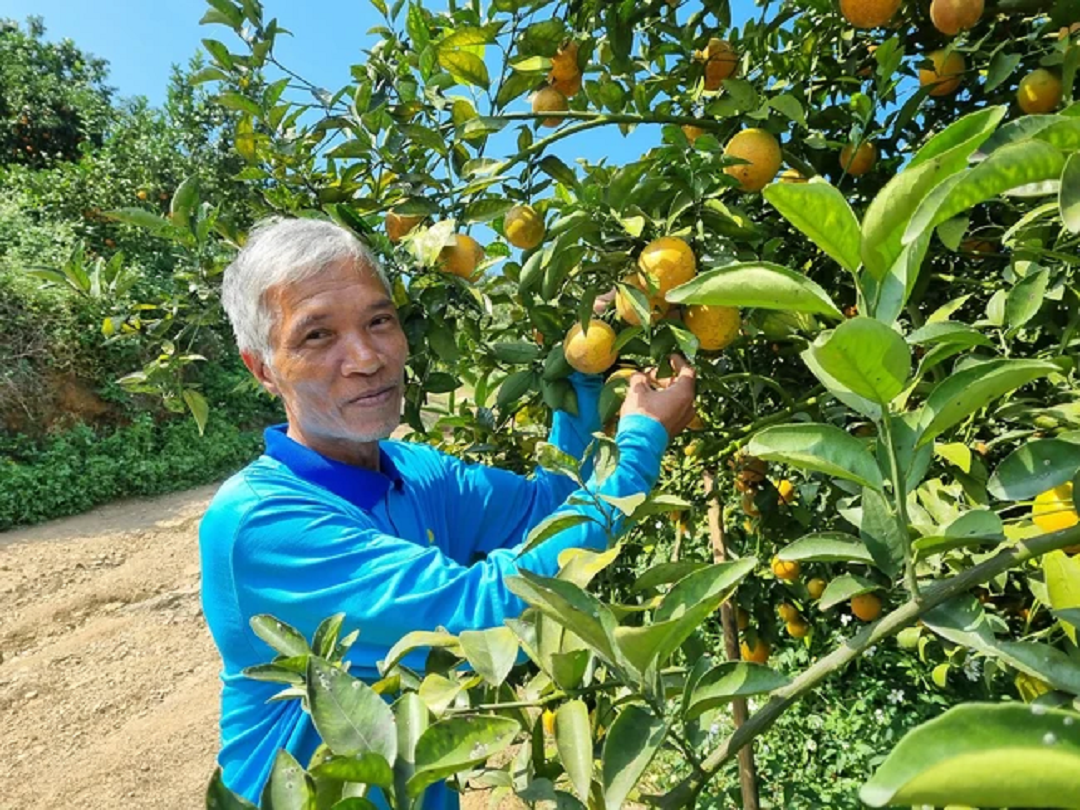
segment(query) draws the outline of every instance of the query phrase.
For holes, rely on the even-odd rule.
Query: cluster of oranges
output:
[[[533,94],[531,104],[533,113],[561,113],[569,110],[568,100],[578,93],[582,86],[582,73],[578,62],[579,44],[572,40],[563,45],[551,59],[551,67],[547,79],[547,84]],[[541,119],[541,126],[556,127],[565,119],[560,116]]]

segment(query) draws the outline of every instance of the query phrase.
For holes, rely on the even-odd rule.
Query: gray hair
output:
[[[266,292],[275,285],[299,282],[317,275],[332,265],[348,260],[372,271],[390,294],[391,288],[383,269],[371,251],[351,231],[330,221],[314,219],[290,219],[271,217],[259,221],[249,234],[245,245],[224,272],[221,293],[222,304],[232,326],[240,352],[253,352],[266,362],[270,362],[272,353],[271,332],[276,318],[266,302]]]

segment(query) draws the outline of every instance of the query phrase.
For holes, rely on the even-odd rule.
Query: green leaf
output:
[[[857,395],[829,374],[821,365],[810,346],[799,355],[807,367],[829,392],[833,396],[855,411],[874,421],[880,421],[882,414],[882,410],[880,405],[873,401]]]
[[[312,640],[312,648],[315,654],[323,658],[330,659],[336,648],[341,628],[346,614],[342,612],[326,618],[318,626]]]
[[[761,664],[731,661],[719,664],[703,675],[695,684],[685,712],[687,719],[692,719],[711,709],[721,706],[737,698],[760,694],[768,693],[791,683],[789,678]]]
[[[946,178],[964,169],[971,154],[994,132],[1007,112],[1007,106],[997,106],[971,113],[954,122],[924,145],[904,170],[887,183],[871,203],[863,219],[861,246],[862,260],[869,274],[880,281],[899,258],[903,246],[902,237],[910,218],[926,195]]]
[[[987,483],[987,491],[999,500],[1016,501],[1028,500],[1045,491],[1070,481],[1080,468],[1080,445],[1056,439],[1030,441],[1016,449],[1000,463]]]
[[[903,388],[910,372],[911,359],[908,344],[895,330],[874,318],[858,317],[846,321],[830,332],[819,337],[811,347],[818,364],[828,375],[855,394],[883,405],[892,400]]]
[[[874,561],[875,566],[890,577],[894,577],[902,568],[908,539],[901,531],[894,512],[882,493],[869,488],[864,488],[862,499],[862,519],[860,525],[860,536],[866,545]]]
[[[834,578],[829,582],[821,596],[818,605],[820,610],[825,611],[840,603],[845,602],[858,595],[871,592],[880,589],[880,585],[872,580],[855,574],[846,573]]]
[[[338,756],[356,756],[369,752],[377,753],[391,763],[397,754],[397,740],[392,711],[380,695],[365,683],[313,655],[308,661],[307,684],[311,718],[320,736]]]
[[[172,224],[166,219],[145,209],[129,207],[106,212],[102,216],[113,220],[145,229],[155,234],[163,234],[172,230]]]
[[[393,784],[393,772],[388,762],[381,754],[368,752],[355,757],[335,756],[321,763],[312,770],[312,777],[325,778],[341,781],[381,787],[388,787]]]
[[[966,512],[947,526],[941,535],[933,535],[920,538],[912,544],[917,556],[922,558],[954,549],[974,545],[996,545],[1005,539],[1002,521],[994,512],[984,509],[979,509]]]
[[[1076,627],[1080,627],[1080,556],[1071,557],[1062,551],[1054,551],[1043,557],[1043,568],[1050,606],[1055,615]]]
[[[1012,189],[1035,182],[1059,179],[1066,160],[1061,151],[1055,147],[1041,141],[1021,141],[996,150],[977,166],[958,175],[934,189],[922,202],[908,224],[903,239],[905,243],[912,242],[923,232],[977,205]]]
[[[1080,716],[1074,712],[1015,704],[973,704],[955,706],[942,716],[920,726],[906,734],[859,793],[863,802],[875,808],[890,805],[970,805],[982,807],[1043,807],[1080,808]]]
[[[939,321],[929,323],[907,335],[907,342],[913,345],[919,345],[932,346],[951,343],[958,343],[965,347],[992,345],[991,341],[983,334],[973,327],[966,324],[949,321]]]
[[[465,206],[462,217],[464,222],[487,222],[495,219],[503,215],[513,207],[514,201],[506,199],[489,199],[476,200]]]
[[[612,663],[617,663],[620,658],[616,651],[613,637],[616,621],[610,609],[594,597],[572,583],[550,578],[541,577],[525,570],[520,570],[517,576],[506,579],[507,587],[518,596],[560,625],[572,631],[594,650]]]
[[[589,515],[577,512],[557,512],[544,519],[531,530],[526,538],[526,542],[520,553],[525,554],[552,537],[571,527],[593,521]]]
[[[460,643],[457,637],[444,630],[435,631],[411,631],[397,641],[387,654],[385,660],[379,663],[380,674],[384,674],[394,667],[406,654],[417,648],[435,648],[446,649],[456,655],[463,656]]]
[[[462,631],[459,636],[461,646],[469,663],[477,673],[492,685],[497,687],[502,684],[513,667],[518,654],[518,645],[516,637],[509,627],[496,627],[479,631]]]
[[[655,662],[662,666],[703,621],[733,594],[738,584],[752,572],[757,563],[754,557],[716,564],[693,572],[678,581],[665,596],[653,614],[651,622],[643,626],[622,626],[616,629],[615,638],[626,659],[641,673],[646,673]]]
[[[856,273],[861,263],[860,254],[860,243],[861,239],[859,222],[843,194],[829,183],[815,180],[807,183],[772,183],[764,189],[763,195],[788,221],[808,237],[823,251],[851,273]]]
[[[854,536],[840,532],[823,532],[806,535],[782,549],[777,556],[782,560],[805,562],[849,562],[873,565],[873,558],[863,542]]]
[[[575,690],[581,687],[591,656],[589,651],[585,649],[554,653],[551,656],[550,668],[552,679],[559,688],[565,691]]]
[[[792,94],[786,93],[779,96],[769,99],[768,105],[780,112],[791,120],[805,127],[807,126],[805,115],[802,104]]]
[[[615,545],[604,552],[595,552],[587,549],[575,548],[565,549],[559,556],[560,569],[557,578],[570,582],[585,589],[596,575],[607,568],[618,556],[621,549],[621,545]]]
[[[1021,54],[1013,54],[999,51],[994,54],[987,71],[987,78],[984,87],[985,93],[993,90],[1009,78],[1022,60]]]
[[[409,797],[416,797],[428,786],[456,773],[480,765],[493,755],[505,750],[514,739],[520,728],[518,722],[508,717],[472,715],[449,718],[434,723],[425,730],[417,742],[415,750],[415,773],[408,781],[406,790]]]
[[[306,640],[301,633],[291,626],[280,621],[268,614],[257,614],[250,619],[250,625],[254,633],[279,654],[289,657],[309,655],[311,650]]]
[[[522,342],[497,343],[492,346],[492,351],[496,358],[501,362],[512,364],[519,364],[530,363],[539,357],[539,348],[534,344]]]
[[[576,699],[566,702],[557,709],[555,717],[555,738],[560,760],[575,792],[582,801],[588,800],[593,770],[593,742],[588,708],[582,700]]]
[[[539,168],[558,182],[569,188],[574,188],[577,184],[577,178],[574,170],[557,157],[553,155],[547,155],[539,163]]]
[[[1049,270],[1045,268],[1035,269],[1018,282],[1008,293],[1005,304],[1005,320],[1012,329],[1018,329],[1026,323],[1037,314],[1042,305],[1049,278]]]
[[[438,53],[438,62],[441,67],[451,74],[456,82],[480,87],[486,91],[489,87],[490,79],[487,67],[482,58],[469,51],[461,50],[444,50],[440,49]]]
[[[222,775],[222,770],[220,766],[215,769],[206,792],[206,807],[216,810],[258,810],[256,806],[241,796],[234,793],[225,786]]]
[[[193,175],[184,179],[173,194],[170,206],[171,218],[173,225],[183,228],[189,228],[192,214],[197,206],[199,201],[198,182],[198,177]]]
[[[609,728],[603,747],[601,781],[603,789],[605,810],[621,810],[624,802],[658,751],[666,735],[667,728],[663,718],[655,716],[650,709],[637,704],[627,704]]]
[[[518,400],[533,387],[534,379],[534,372],[529,369],[523,369],[507,376],[500,385],[496,398],[496,405],[500,408],[505,408]]]
[[[201,437],[204,433],[209,414],[209,404],[200,392],[192,388],[184,388],[182,394],[183,400],[192,414],[196,422]]]
[[[680,561],[660,563],[648,569],[636,579],[631,587],[632,591],[652,590],[660,586],[678,581],[692,573],[707,567],[707,563],[695,561],[681,560]]]
[[[1062,173],[1059,194],[1059,205],[1062,220],[1067,230],[1075,234],[1080,233],[1080,152],[1074,152],[1069,158]]]
[[[415,748],[418,740],[429,726],[430,714],[427,706],[421,697],[415,692],[406,692],[394,704],[392,708],[395,719],[397,734],[398,755],[393,764],[393,773],[395,793],[397,797],[406,797],[406,785],[415,772]]]
[[[791,424],[767,428],[755,435],[746,448],[748,453],[766,460],[780,461],[799,468],[817,471],[879,490],[884,486],[880,471],[873,457],[859,440],[834,426],[823,424]]]
[[[787,268],[767,262],[747,262],[734,264],[706,272],[668,292],[665,298],[672,303],[718,305],[738,307],[748,307],[820,314],[840,320],[844,317],[824,289],[808,278]]]
[[[921,409],[919,446],[926,444],[948,429],[1003,395],[1036,379],[1061,370],[1056,364],[1044,361],[996,359],[965,368],[951,375],[933,389]]]

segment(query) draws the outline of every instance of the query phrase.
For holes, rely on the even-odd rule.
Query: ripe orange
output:
[[[1045,69],[1038,68],[1027,75],[1020,81],[1016,96],[1018,104],[1024,113],[1031,114],[1042,114],[1051,112],[1057,108],[1061,102],[1063,94],[1062,82],[1056,75]]]
[[[724,151],[726,157],[739,158],[749,162],[741,164],[724,167],[725,173],[737,179],[743,191],[752,192],[759,191],[775,177],[781,165],[781,151],[779,143],[776,138],[764,130],[757,128],[750,128],[737,133],[727,144]]]
[[[746,661],[761,664],[765,664],[768,659],[770,650],[769,645],[763,638],[758,637],[754,646],[752,648],[745,640],[740,643],[740,653],[743,660]]]
[[[582,329],[580,323],[576,322],[568,331],[564,339],[563,348],[567,363],[576,370],[588,374],[601,373],[611,367],[617,359],[617,354],[614,350],[616,334],[612,327],[598,319],[591,319],[587,333]]]
[[[577,94],[582,88],[582,78],[581,74],[576,74],[568,79],[557,79],[549,76],[549,84],[567,98],[571,98]]]
[[[738,337],[741,325],[740,311],[736,308],[720,306],[698,305],[691,305],[684,310],[683,319],[686,326],[699,340],[701,349],[707,351],[721,350],[728,346]]]
[[[901,0],[840,0],[840,12],[853,27],[863,29],[874,28],[883,26],[891,20],[901,5]]]
[[[801,567],[798,561],[784,561],[775,556],[772,561],[772,571],[777,578],[788,582],[793,582],[798,579]]]
[[[809,624],[801,620],[796,621],[790,621],[786,622],[786,629],[789,635],[797,639],[803,639],[809,632],[810,628]]]
[[[144,190],[138,190],[136,196],[140,201],[145,201],[148,196],[147,192]]]
[[[882,605],[880,598],[875,594],[871,592],[854,596],[851,600],[850,604],[852,612],[857,618],[865,622],[870,622],[876,619],[881,615]]]
[[[690,280],[696,275],[696,261],[693,251],[685,241],[677,237],[665,236],[652,241],[643,249],[638,259],[638,265],[641,271],[649,277],[661,296],[665,295],[669,290]]]
[[[820,598],[827,586],[826,580],[819,578],[812,578],[807,584],[807,590],[811,598],[816,600]]]
[[[791,622],[799,619],[799,612],[794,605],[785,602],[779,605],[777,611],[781,619],[786,622]]]
[[[801,174],[798,169],[790,168],[781,173],[779,182],[784,183],[805,183],[809,180]]]
[[[659,292],[650,296],[639,276],[635,275],[624,279],[625,283],[642,291],[647,298],[651,314],[650,322],[654,323],[669,312],[670,306]],[[641,325],[640,319],[630,302],[629,297],[620,290],[616,294],[615,304],[618,317],[627,324],[634,326]]]
[[[386,214],[385,223],[386,232],[389,238],[392,243],[397,243],[423,220],[423,217],[419,215],[402,215],[391,211]]]
[[[545,709],[542,714],[542,726],[546,735],[554,735],[555,731],[555,725],[556,715],[551,709]]]
[[[515,205],[507,213],[504,218],[504,232],[507,239],[514,246],[523,249],[531,249],[542,243],[545,233],[545,226],[543,218],[530,205]]]
[[[1031,512],[1033,522],[1045,532],[1053,532],[1069,528],[1076,525],[1080,520],[1073,503],[1073,487],[1071,481],[1043,492],[1035,498]]]
[[[465,234],[456,234],[453,243],[443,248],[440,254],[440,268],[445,272],[470,280],[474,277],[477,267],[484,255],[484,250],[475,239]]]
[[[705,424],[699,415],[695,414],[691,421],[688,424],[687,429],[691,431],[697,431],[705,429]]]
[[[796,497],[795,487],[790,480],[784,479],[777,484],[777,488],[779,496],[778,503],[791,505],[795,501]]]
[[[581,75],[578,63],[579,43],[575,41],[570,41],[560,48],[551,59],[551,66],[550,77],[556,80],[566,80]]]
[[[946,50],[935,50],[926,56],[932,63],[932,68],[920,68],[919,73],[920,85],[925,86],[932,85],[929,95],[937,97],[949,95],[955,92],[960,86],[962,79],[962,74],[966,67],[966,63],[962,54],[955,52],[951,52],[946,55]]]
[[[877,155],[876,148],[869,141],[863,141],[855,150],[851,144],[844,146],[840,154],[840,164],[850,175],[859,176],[864,174],[873,166]]]
[[[737,68],[738,60],[738,54],[727,41],[714,37],[710,40],[704,52],[705,63],[704,72],[704,86],[706,90],[713,91],[720,89],[723,80],[732,76]]]
[[[532,98],[532,110],[535,113],[564,112],[570,109],[565,95],[552,86],[545,86],[536,91]],[[563,120],[562,118],[555,117],[541,119],[541,126],[552,127],[558,126]]]
[[[682,125],[681,128],[687,139],[692,146],[695,143],[696,139],[705,133],[705,129],[692,125]]]
[[[930,15],[933,25],[942,33],[952,36],[975,25],[981,17],[984,10],[984,0],[932,0],[930,7]]]
[[[767,462],[757,457],[740,452],[739,456],[729,458],[729,467],[737,470],[737,481],[747,485],[754,485],[763,482],[768,468]]]

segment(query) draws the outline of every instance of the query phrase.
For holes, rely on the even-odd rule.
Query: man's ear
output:
[[[249,350],[241,351],[241,357],[246,367],[267,391],[274,396],[280,396],[280,392],[273,380],[270,373],[270,368],[260,355]]]

